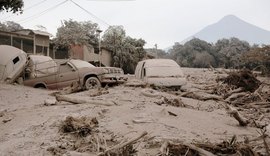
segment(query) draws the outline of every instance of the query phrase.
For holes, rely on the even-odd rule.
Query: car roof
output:
[[[146,60],[140,61],[145,63],[144,66],[144,67],[148,68],[146,67],[162,67],[160,66],[164,67],[168,66],[166,67],[172,67],[179,66],[174,60],[168,59],[150,59]]]
[[[22,50],[12,46],[6,45],[0,45],[0,56],[1,54],[0,60],[0,64],[2,65],[6,65],[9,61],[13,59],[17,56],[23,53],[25,53],[26,56],[26,53],[22,51]]]

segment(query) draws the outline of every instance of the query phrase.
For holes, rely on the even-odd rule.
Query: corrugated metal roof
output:
[[[15,33],[17,33],[27,35],[31,35],[31,33],[34,34],[38,35],[47,36],[51,37],[53,35],[49,33],[44,31],[38,30],[24,29],[21,30],[15,31]]]
[[[31,31],[35,34],[46,36],[50,36],[49,37],[53,35],[49,33],[44,31],[37,30],[33,30]]]

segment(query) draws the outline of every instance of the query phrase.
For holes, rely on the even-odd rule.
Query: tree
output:
[[[196,52],[195,57],[193,61],[193,67],[203,67],[205,68],[210,66],[208,65],[215,65],[215,60],[214,56],[210,55],[207,51],[202,51],[204,52],[197,53]]]
[[[149,54],[157,58],[166,58],[164,59],[169,58],[169,54],[164,51],[165,50],[154,48],[153,48],[146,49],[147,53],[148,54]]]
[[[21,0],[1,0],[0,3],[0,12],[5,10],[5,11],[9,12],[13,12],[14,13],[18,12],[22,13],[22,9],[24,5],[23,1]]]
[[[64,20],[62,26],[57,29],[56,37],[54,40],[54,44],[55,42],[56,46],[68,47],[72,44],[85,44],[87,45],[89,43],[93,45],[97,45],[98,41],[98,39],[96,35],[96,31],[98,28],[98,24],[94,23],[93,23],[90,21],[84,22],[80,22],[74,21],[70,19],[71,20]]]
[[[182,45],[176,42],[172,49],[169,50],[170,55],[172,59],[173,59],[179,64],[182,66],[191,67],[201,67],[199,68],[205,67],[209,67],[209,65],[215,66],[216,65],[215,58],[212,53],[213,49],[211,44],[210,44],[205,41],[201,40],[197,38],[195,38],[191,40]]]
[[[217,41],[214,48],[217,54],[218,61],[220,66],[223,65],[224,65],[225,68],[229,68],[233,67],[233,68],[242,66],[243,64],[240,63],[241,59],[240,59],[242,54],[250,50],[250,46],[248,42],[239,40],[238,38],[232,38],[228,39],[222,39]]]
[[[13,31],[20,30],[24,28],[19,24],[15,22],[11,21],[9,21],[2,23],[0,21],[0,30],[12,32]]]
[[[248,52],[243,54],[241,58],[245,64],[246,67],[251,69],[253,70],[257,68],[260,68],[262,70],[262,74],[270,74],[270,45],[266,45],[262,47],[257,47],[253,46],[253,48],[249,51]]]
[[[135,39],[128,36],[126,36],[126,33],[123,27],[124,26],[110,26],[105,32],[102,38],[102,46],[104,47],[112,52],[113,58],[112,62],[113,66],[122,68],[123,69],[125,73],[134,73],[135,68],[137,63],[141,60],[142,60],[146,53],[143,47],[144,46],[146,42],[142,39]]]

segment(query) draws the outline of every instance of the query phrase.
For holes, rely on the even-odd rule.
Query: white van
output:
[[[23,72],[26,65],[27,59],[27,54],[23,51],[17,48],[11,46],[5,45],[0,45],[0,82],[4,82],[11,83],[15,81],[22,73]]]
[[[186,84],[186,80],[182,71],[182,70],[178,64],[174,61],[170,59],[147,59],[149,60],[145,60],[138,62],[138,63],[135,70],[135,78],[139,79],[151,85],[157,86],[170,87],[180,87]]]

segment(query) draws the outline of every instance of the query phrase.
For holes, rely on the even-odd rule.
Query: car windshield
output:
[[[146,76],[149,77],[182,77],[183,75],[183,74],[180,68],[178,67],[171,67],[173,66],[167,67],[167,66],[165,67],[150,67],[146,68]]]
[[[71,63],[77,68],[92,67],[90,68],[94,67],[95,67],[95,66],[85,61],[79,60],[70,60]]]

